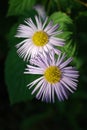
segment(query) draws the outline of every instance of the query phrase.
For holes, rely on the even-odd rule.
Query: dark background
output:
[[[9,94],[7,90],[7,86],[5,82],[5,63],[9,50],[7,34],[8,34],[11,28],[16,22],[18,17],[14,16],[7,16],[8,9],[9,7],[8,0],[1,0],[0,3],[0,130],[40,130],[38,129],[47,130],[86,130],[87,128],[87,4],[86,0],[80,0],[82,1],[76,0],[72,0],[72,3],[68,0],[64,1],[65,0],[62,0],[62,2],[58,1],[57,6],[54,0],[50,2],[50,0],[44,2],[37,0],[36,4],[40,3],[44,5],[46,10],[49,15],[54,11],[58,11],[60,10],[64,12],[72,18],[76,27],[76,31],[77,47],[77,56],[79,60],[79,62],[77,62],[80,75],[79,79],[78,88],[74,95],[70,95],[70,96],[68,100],[63,102],[57,102],[54,104],[49,104],[43,103],[34,99],[30,101],[23,101],[19,103],[16,103],[11,105],[9,97]]]

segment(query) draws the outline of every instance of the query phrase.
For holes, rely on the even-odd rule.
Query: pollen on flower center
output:
[[[60,69],[56,66],[52,66],[48,67],[45,71],[44,75],[46,80],[50,83],[53,84],[60,81],[61,77],[61,73]]]
[[[45,46],[43,45],[47,44],[48,40],[48,36],[47,33],[46,33],[43,31],[38,31],[36,32],[35,32],[32,38],[33,42],[36,46]]]

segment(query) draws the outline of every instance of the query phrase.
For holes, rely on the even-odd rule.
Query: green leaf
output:
[[[5,65],[5,78],[8,90],[9,96],[11,103],[11,104],[15,104],[14,103],[28,100],[28,99],[30,100],[34,97],[31,94],[31,90],[30,90],[26,87],[27,85],[28,84],[36,78],[35,75],[28,75],[24,74],[25,66],[26,68],[26,63],[20,58],[18,56],[15,48],[13,49],[11,49],[8,55]]]
[[[65,39],[65,45],[62,47],[58,47],[61,51],[66,53],[68,55],[66,56],[70,56],[69,57],[74,55],[76,50],[76,41],[75,40],[77,39],[74,39],[74,35],[75,29],[74,31],[75,28],[72,20],[69,16],[64,13],[60,12],[55,12],[57,13],[53,13],[50,17],[49,20],[53,20],[54,24],[59,24],[60,26],[59,25],[59,30],[62,30],[64,32],[56,36],[61,38],[64,39]]]
[[[27,11],[31,9],[33,9],[31,8],[35,5],[36,1],[37,0],[9,0],[9,7],[8,11],[7,16],[11,16],[16,15],[16,16],[21,15],[23,15],[25,11]]]
[[[11,48],[15,47],[18,42],[21,42],[21,40],[15,37],[17,30],[17,29],[19,25],[17,22],[14,26],[11,27],[13,28],[11,28],[9,33],[7,34],[8,46]]]
[[[53,13],[50,17],[49,20],[53,20],[54,25],[55,24],[59,24],[59,30],[62,30],[63,32],[61,35],[61,37],[65,39],[65,40],[69,39],[72,34],[72,33],[74,30],[73,31],[74,27],[73,22],[71,18],[69,16],[62,12],[57,12]],[[59,36],[59,35],[58,34],[58,36]]]

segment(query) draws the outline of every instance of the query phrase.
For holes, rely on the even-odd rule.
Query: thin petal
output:
[[[65,57],[66,57],[65,52],[62,56],[62,58],[60,54],[59,56],[56,63],[57,66],[61,66],[59,65],[63,63],[61,62],[63,62]]]
[[[61,91],[65,98],[68,99],[68,96],[66,92],[66,88],[63,86],[64,85],[60,83],[60,85]]]
[[[54,89],[53,85],[51,85],[52,93],[52,102],[54,103],[55,102],[54,93]]]
[[[77,84],[77,83],[71,80],[70,79],[70,78],[65,77],[61,79],[63,80],[61,81],[63,81],[68,85],[75,90],[76,90]]]
[[[56,86],[54,88],[57,96],[59,100],[59,101],[63,100],[63,96],[61,94],[60,88],[60,84],[59,83],[54,85]]]
[[[61,41],[56,38],[52,37],[51,37],[49,42],[53,45],[56,46],[62,46],[66,43],[63,41]]]
[[[64,68],[66,66],[71,62],[73,58],[70,58],[64,62],[60,65],[60,69]]]
[[[46,32],[52,27],[53,23],[51,20],[48,25],[44,28],[45,33]]]
[[[29,65],[27,65],[27,68],[26,68],[24,73],[27,74],[43,74],[44,69],[37,67]]]
[[[39,88],[40,88],[44,81],[44,79],[40,80],[38,84],[37,84],[32,92],[33,95]]]
[[[27,38],[32,36],[33,32],[32,28],[29,27],[25,25],[20,25],[18,29],[18,31],[16,35],[14,36],[16,37],[23,38]]]
[[[49,34],[49,36],[55,36],[60,34],[64,32],[60,30],[61,31],[56,31]]]
[[[47,22],[48,18],[47,16],[43,24],[42,28],[43,30]]]
[[[41,19],[36,16],[35,17],[35,18],[38,30],[42,30],[42,26]]]
[[[30,86],[29,89],[33,88],[31,87],[33,86],[41,80],[43,79],[43,76],[35,80],[29,84],[28,83],[27,87]]]
[[[18,48],[23,44],[29,41],[27,40],[29,39],[26,39],[16,45],[17,49]]]
[[[62,85],[66,88],[68,89],[66,90],[69,90],[72,94],[73,92],[73,90],[63,81],[61,81]]]
[[[53,26],[46,32],[50,35],[51,34],[57,30],[59,26],[57,23],[56,25]]]
[[[31,18],[28,19],[24,22],[27,23],[35,32],[37,29],[37,28],[35,24],[33,22]]]
[[[80,75],[73,73],[75,74],[71,73],[71,74],[67,72],[68,73],[63,73],[63,75],[69,77],[74,78],[76,78]]]
[[[44,80],[42,85],[39,90],[36,96],[37,99],[40,99],[46,87],[46,83],[45,80]]]

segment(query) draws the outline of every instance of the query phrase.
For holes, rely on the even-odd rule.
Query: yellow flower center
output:
[[[47,33],[46,33],[43,31],[38,31],[36,32],[35,32],[32,38],[33,42],[36,46],[45,46],[43,45],[47,44],[48,40],[48,36]]]
[[[50,83],[53,84],[59,82],[61,78],[61,73],[60,69],[56,66],[49,66],[45,71],[44,75],[46,80]]]

